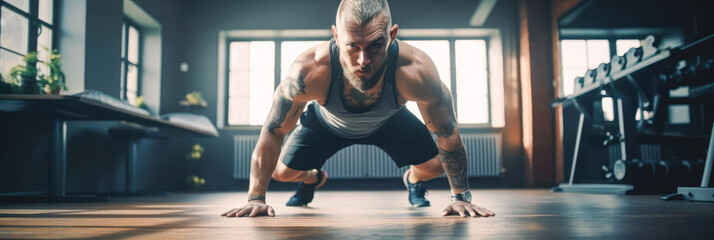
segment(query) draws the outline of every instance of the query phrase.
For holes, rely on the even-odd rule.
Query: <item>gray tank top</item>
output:
[[[327,129],[336,134],[343,137],[353,139],[367,137],[375,132],[393,115],[398,112],[401,108],[398,101],[395,82],[396,68],[399,52],[398,45],[396,41],[389,47],[387,63],[382,93],[376,104],[362,112],[353,112],[346,109],[344,105],[344,97],[342,93],[344,88],[343,75],[343,70],[339,60],[339,50],[334,38],[330,42],[330,53],[331,67],[332,71],[329,90],[327,99],[324,105],[313,103],[319,120]]]

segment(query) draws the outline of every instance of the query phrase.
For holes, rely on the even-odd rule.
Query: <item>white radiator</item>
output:
[[[332,179],[357,179],[400,178],[407,167],[398,168],[387,154],[377,147],[368,145],[353,145],[339,151],[328,160],[323,168]],[[493,177],[498,176],[501,168],[502,138],[500,133],[481,133],[477,134],[461,134],[468,156],[468,176],[473,177]],[[249,179],[251,155],[257,141],[258,135],[235,135],[234,140],[234,179]]]

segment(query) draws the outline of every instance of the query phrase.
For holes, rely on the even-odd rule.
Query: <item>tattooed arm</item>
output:
[[[467,156],[460,136],[458,122],[454,113],[452,96],[450,91],[441,81],[435,66],[429,57],[423,52],[407,44],[400,43],[400,58],[397,71],[397,86],[401,99],[415,101],[418,105],[426,126],[437,138],[439,153],[444,171],[448,178],[452,194],[459,194],[469,190],[467,174]],[[470,216],[494,216],[495,214],[489,210],[471,203],[463,201],[454,201],[443,210],[442,215],[453,215],[457,214],[463,217]]]
[[[301,72],[294,76],[290,76],[283,81],[278,87],[273,95],[273,103],[267,119],[262,128],[259,139],[257,143],[252,156],[250,176],[249,195],[265,196],[269,181],[277,163],[284,137],[295,127],[296,123],[307,102],[299,99],[305,95],[306,86]]]
[[[439,149],[439,154],[453,194],[460,193],[468,189],[467,172],[467,162],[466,155],[459,131],[458,123],[454,112],[451,92],[441,81],[436,67],[428,55],[404,42],[400,42],[400,58],[397,71],[397,86],[401,99],[415,101],[419,108],[427,128],[436,135]]]
[[[308,101],[323,99],[326,94],[325,80],[329,80],[329,54],[325,63],[325,54],[321,54],[321,47],[327,50],[327,44],[322,44],[309,50],[298,57],[289,70],[288,75],[275,90],[271,109],[262,129],[257,143],[252,155],[249,183],[249,197],[248,202],[244,207],[231,209],[221,216],[234,217],[265,215],[274,216],[274,210],[266,204],[266,191],[272,174],[276,167],[284,138],[295,126]]]
[[[467,161],[466,154],[459,132],[458,124],[454,113],[451,94],[446,86],[440,84],[440,98],[433,98],[429,101],[418,103],[427,127],[430,131],[436,135],[439,149],[439,154],[441,158],[443,167],[450,184],[452,194],[457,194],[469,189],[467,174]]]

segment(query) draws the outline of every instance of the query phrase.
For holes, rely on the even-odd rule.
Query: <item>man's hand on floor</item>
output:
[[[461,201],[454,201],[443,210],[442,216],[453,215],[459,215],[462,217],[472,216],[470,217],[482,216],[486,217],[490,216],[494,216],[496,214],[487,209],[467,202]]]
[[[273,208],[262,201],[249,201],[246,205],[241,208],[235,208],[224,213],[220,216],[231,217],[247,217],[266,216],[275,217],[275,212]]]

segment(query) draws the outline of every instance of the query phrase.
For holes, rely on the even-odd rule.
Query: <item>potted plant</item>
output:
[[[61,68],[62,65],[61,56],[56,48],[53,50],[45,49],[50,52],[50,59],[48,62],[40,61],[50,69],[50,74],[48,75],[40,74],[40,84],[43,85],[43,89],[46,94],[61,94],[62,90],[67,91],[67,88],[65,80],[65,76]]]
[[[4,77],[0,74],[0,94],[18,93],[21,92],[21,88],[19,83],[15,81],[15,79],[14,78],[10,78],[6,81]]]
[[[186,99],[181,101],[179,105],[189,107],[191,106],[196,107],[206,107],[207,103],[203,98],[200,92],[195,91],[190,93],[186,94]]]
[[[12,68],[11,69],[9,74],[12,81],[20,83],[22,93],[27,93],[34,94],[39,93],[37,78],[37,70],[36,65],[38,61],[37,56],[37,52],[31,52],[22,57],[26,65],[18,65]]]

